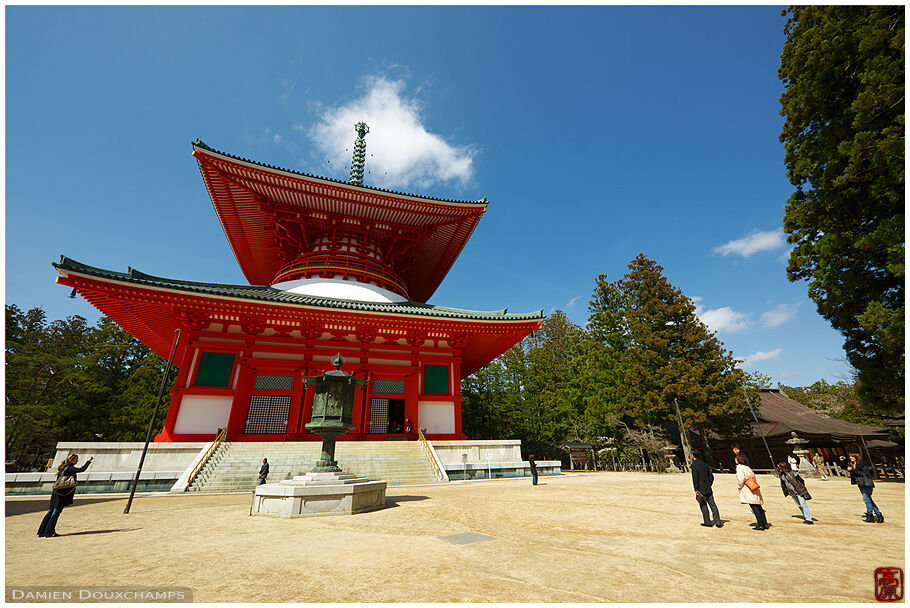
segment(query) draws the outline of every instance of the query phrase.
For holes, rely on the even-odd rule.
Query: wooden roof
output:
[[[487,312],[465,310],[413,302],[391,303],[362,302],[288,293],[270,287],[205,283],[156,277],[131,269],[125,273],[92,267],[61,256],[60,262],[53,264],[60,274],[56,282],[75,289],[96,308],[162,357],[167,358],[175,329],[189,330],[195,320],[206,318],[215,324],[255,328],[261,326],[266,334],[293,333],[307,327],[345,327],[348,334],[363,326],[379,327],[378,339],[393,341],[417,334],[432,340],[442,341],[460,350],[462,378],[483,367],[540,326],[544,316],[542,310],[526,314],[509,313],[505,310]]]
[[[762,430],[767,438],[787,436],[793,431],[805,439],[821,436],[827,436],[837,439],[850,440],[860,436],[885,439],[888,433],[887,429],[848,422],[831,417],[791,399],[777,389],[762,389],[759,394],[759,399],[757,415],[762,423]]]
[[[487,201],[460,201],[420,196],[361,186],[274,167],[220,152],[196,140],[193,151],[220,222],[246,279],[253,285],[270,285],[278,270],[306,251],[314,236],[341,230],[360,234],[387,249],[393,249],[397,266],[393,269],[403,278],[410,301],[425,302],[432,296],[459,255],[486,209]]]

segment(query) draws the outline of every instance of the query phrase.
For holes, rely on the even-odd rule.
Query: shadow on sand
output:
[[[18,515],[48,511],[50,499],[48,495],[26,500],[6,500],[5,505],[5,516],[8,517]],[[77,495],[74,499],[73,503],[68,509],[85,505],[120,500],[125,502],[126,498],[120,497],[98,498],[81,498]]]
[[[398,507],[400,502],[420,501],[429,499],[429,496],[413,495],[387,496],[386,497],[386,507]]]
[[[141,529],[142,528],[127,528],[125,529],[117,529],[99,530],[83,531],[81,532],[63,533],[59,535],[62,537],[85,535],[102,534],[133,531]]]

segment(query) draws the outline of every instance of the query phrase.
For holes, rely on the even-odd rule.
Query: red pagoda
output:
[[[330,361],[337,352],[345,358],[343,370],[369,382],[356,390],[353,429],[339,440],[368,440],[415,437],[417,429],[424,429],[429,439],[462,439],[460,380],[493,360],[540,326],[543,311],[527,314],[462,310],[427,304],[465,245],[487,207],[487,201],[456,201],[394,192],[362,185],[367,125],[359,123],[350,183],[269,166],[214,150],[197,139],[192,149],[220,222],[249,285],[203,283],[150,276],[131,268],[125,273],[91,267],[64,257],[56,264],[57,282],[73,288],[103,313],[162,357],[169,357],[176,329],[182,329],[175,360],[179,368],[164,426],[156,441],[208,441],[225,426],[230,441],[319,440],[304,427],[311,417],[312,391],[302,380],[333,368]]]

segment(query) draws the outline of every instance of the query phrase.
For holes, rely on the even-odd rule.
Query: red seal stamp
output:
[[[901,568],[895,567],[883,567],[875,569],[875,597],[877,601],[886,602],[902,601],[903,597],[903,573]]]

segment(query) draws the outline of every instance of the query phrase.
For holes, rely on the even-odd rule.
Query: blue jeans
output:
[[[532,485],[537,485],[538,483],[538,474],[537,472],[533,472],[531,473],[532,477]]]
[[[55,528],[58,519],[62,509],[58,507],[53,509],[53,507],[49,509],[44,517],[38,530],[38,536],[52,536],[56,533]]]
[[[266,482],[266,478],[259,478],[259,482],[258,485],[264,485]]]
[[[805,521],[812,521],[812,517],[806,500],[804,497],[790,494],[796,504],[802,511]]]
[[[872,514],[873,512],[877,515],[881,515],[880,511],[873,501],[871,496],[873,488],[869,487],[864,487],[860,486],[860,490],[864,501],[866,506],[867,514]]]

